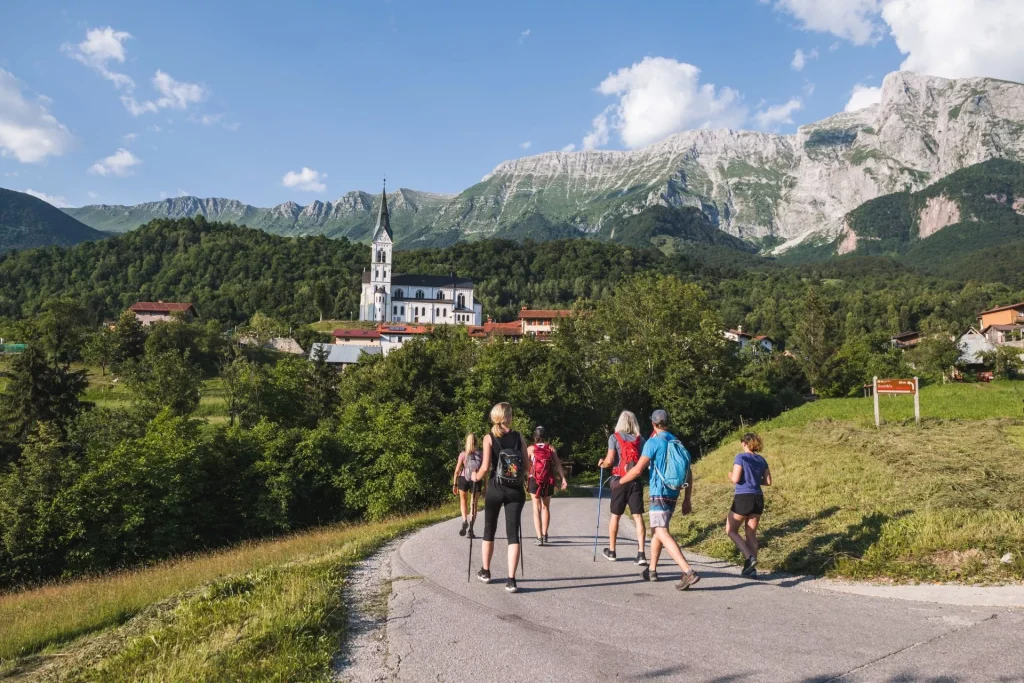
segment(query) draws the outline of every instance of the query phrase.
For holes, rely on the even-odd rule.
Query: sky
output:
[[[792,134],[798,126],[879,101],[883,76],[901,68],[952,78],[982,75],[1024,82],[1024,0],[693,0],[577,3],[549,0],[496,3],[415,0],[190,2],[3,0],[0,10],[0,187],[30,192],[56,205],[131,204],[181,195],[233,198],[258,206],[333,200],[352,190],[378,191],[386,175],[390,186],[453,194],[473,185],[503,160],[544,152],[639,149],[684,129],[726,127]]]

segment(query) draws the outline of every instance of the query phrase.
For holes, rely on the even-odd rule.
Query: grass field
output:
[[[776,485],[766,490],[766,512],[762,520],[760,566],[769,569],[867,579],[989,582],[1024,579],[1024,467],[1024,423],[1020,418],[1024,382],[937,386],[922,391],[923,425],[913,425],[911,399],[904,397],[883,401],[882,413],[891,423],[874,429],[870,399],[837,399],[814,402],[754,427],[765,440],[765,451]],[[672,532],[694,550],[734,561],[742,559],[723,531],[733,489],[726,477],[739,446],[734,439],[695,464],[694,514],[675,518]]]
[[[307,325],[309,327],[317,331],[330,333],[335,329],[343,328],[344,329],[370,329],[376,327],[376,323],[371,321],[333,320],[327,320],[320,322],[314,322]]]
[[[350,566],[397,535],[454,515],[451,506],[382,523],[337,526],[161,564],[139,571],[116,574],[0,596],[0,679],[77,681],[82,680],[131,681],[322,680],[328,676],[329,664],[344,635],[345,611],[341,591]]]

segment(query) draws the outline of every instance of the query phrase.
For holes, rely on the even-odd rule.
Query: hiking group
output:
[[[526,500],[525,486],[533,498],[533,515],[537,546],[547,545],[551,516],[550,502],[557,480],[564,491],[568,485],[565,471],[544,427],[536,426],[530,446],[519,432],[512,430],[512,407],[505,402],[496,404],[490,411],[491,428],[478,450],[475,435],[469,434],[454,471],[453,492],[459,493],[462,524],[459,534],[470,537],[470,572],[472,564],[472,539],[481,482],[488,481],[484,497],[484,527],[482,547],[482,566],[476,577],[484,583],[491,583],[491,563],[499,514],[504,507],[508,570],[506,591],[517,593],[516,574],[522,562],[521,513]],[[642,566],[642,579],[658,582],[657,566],[663,549],[675,562],[683,573],[675,588],[685,591],[700,581],[668,527],[682,496],[681,513],[690,514],[693,485],[690,453],[670,431],[667,411],[659,409],[651,414],[652,435],[644,440],[635,414],[623,410],[609,439],[606,456],[597,462],[601,471],[598,516],[600,526],[600,497],[605,469],[611,468],[609,542],[602,555],[609,561],[617,560],[616,548],[620,519],[628,507],[636,529],[637,545],[636,565]],[[743,576],[756,576],[758,545],[757,528],[765,507],[762,487],[773,484],[768,463],[760,453],[764,445],[756,434],[748,433],[741,438],[742,452],[736,456],[728,476],[735,487],[734,498],[726,520],[726,532],[744,558]],[[651,558],[646,557],[642,474],[650,470],[648,499],[651,534]]]

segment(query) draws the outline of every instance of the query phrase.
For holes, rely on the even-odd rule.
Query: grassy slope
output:
[[[882,413],[891,422],[878,431],[873,427],[871,399],[828,399],[799,408],[755,428],[763,436],[776,485],[766,491],[767,509],[762,521],[760,565],[768,569],[856,578],[987,581],[1024,580],[1024,514],[1020,502],[1024,476],[1019,464],[1024,454],[1024,428],[1020,419],[1024,385],[1001,383],[990,385],[952,385],[925,388],[921,400],[925,421],[919,428],[912,422],[912,398],[884,397]],[[735,561],[741,559],[722,529],[731,496],[727,475],[739,446],[728,442],[695,465],[694,515],[675,519],[672,531],[693,550]],[[1005,553],[1012,553],[1012,563],[999,562]]]
[[[351,565],[399,534],[451,516],[453,510],[445,508],[381,523],[331,527],[276,540],[239,546],[225,551],[163,563],[146,569],[0,596],[0,678],[35,680],[154,680],[323,680],[328,674],[330,662],[344,634],[345,610],[341,590]]]

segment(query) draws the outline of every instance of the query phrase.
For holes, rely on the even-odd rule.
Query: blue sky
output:
[[[386,172],[390,186],[453,193],[467,188],[504,159],[574,146],[613,149],[636,148],[683,128],[721,125],[786,132],[844,109],[857,85],[864,104],[876,99],[883,75],[904,65],[946,76],[989,75],[1020,79],[1020,0],[738,0],[654,2],[415,2],[138,2],[116,1],[69,3],[5,0],[0,19],[0,186],[46,194],[57,204],[134,203],[182,194],[235,198],[256,205],[335,199],[351,189],[377,190]],[[952,62],[944,38],[952,30],[1005,35],[1006,50],[976,49]],[[998,9],[1004,19],[985,18]]]

